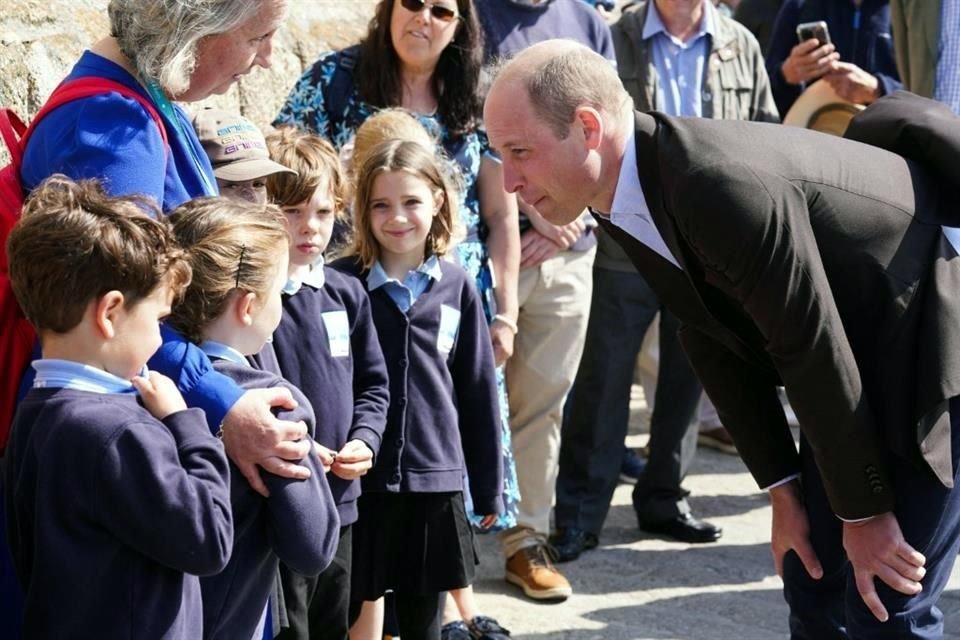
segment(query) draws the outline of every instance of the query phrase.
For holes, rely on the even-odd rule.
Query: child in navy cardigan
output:
[[[314,434],[314,416],[310,403],[301,392],[274,373],[253,368],[245,357],[259,353],[281,319],[281,292],[287,280],[287,235],[282,213],[274,206],[218,198],[196,199],[174,210],[170,217],[177,239],[186,249],[193,271],[193,281],[168,321],[209,356],[215,369],[233,379],[242,389],[288,387],[299,405],[279,417],[292,421],[304,420],[308,428],[308,438]],[[292,480],[263,472],[270,494],[266,499],[256,492],[237,470],[231,467],[231,498],[236,531],[232,559],[222,573],[201,580],[204,608],[204,637],[209,639],[260,638],[268,600],[277,582],[278,560],[302,573],[318,573],[329,565],[338,542],[339,518],[324,471],[333,460],[324,448],[319,455],[309,454],[301,463],[312,471],[308,480]]]
[[[372,319],[369,299],[360,283],[323,265],[323,254],[331,238],[334,222],[343,205],[344,187],[338,155],[325,139],[287,128],[267,138],[272,160],[294,170],[296,174],[277,174],[267,177],[268,195],[285,213],[289,238],[289,279],[283,295],[283,317],[273,337],[273,347],[280,370],[318,408],[317,441],[334,459],[329,480],[341,519],[340,543],[332,565],[320,575],[305,575],[292,567],[280,568],[290,628],[281,632],[280,638],[345,640],[354,614],[349,613],[352,557],[352,526],[356,519],[361,476],[368,472],[381,446],[389,400],[387,369]]]
[[[4,482],[8,535],[17,575],[25,592],[24,635],[31,638],[92,636],[99,638],[201,638],[203,626],[199,575],[217,574],[228,562],[233,540],[228,467],[221,442],[210,433],[201,409],[188,409],[172,381],[155,373],[144,375],[146,361],[161,344],[159,323],[190,279],[190,269],[165,222],[148,217],[146,210],[159,217],[154,205],[140,199],[108,197],[97,182],[76,183],[56,175],[34,191],[9,239],[9,273],[17,300],[39,334],[45,358],[32,363],[36,373],[32,388],[18,407],[5,457]]]
[[[373,148],[358,171],[355,199],[353,256],[335,262],[334,267],[359,278],[369,292],[374,320],[389,368],[391,403],[383,442],[374,469],[365,477],[355,537],[354,597],[371,602],[393,589],[401,637],[439,638],[439,595],[444,591],[465,587],[473,581],[476,561],[471,528],[462,497],[464,469],[468,476],[476,512],[484,517],[481,526],[490,526],[503,507],[501,496],[503,479],[498,401],[491,341],[476,286],[460,267],[441,259],[451,246],[456,224],[456,194],[434,153],[415,142],[392,140]]]

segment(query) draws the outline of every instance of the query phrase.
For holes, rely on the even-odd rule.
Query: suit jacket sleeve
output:
[[[781,178],[757,173],[748,165],[708,166],[690,176],[688,186],[697,188],[676,189],[674,211],[685,212],[676,219],[677,228],[708,285],[720,290],[746,312],[760,333],[767,353],[781,378],[818,465],[834,513],[846,519],[861,518],[892,510],[894,499],[877,429],[863,391],[860,373],[834,301],[811,226],[806,197],[796,185]],[[730,398],[735,391],[724,387],[716,405],[743,411],[752,403]],[[742,416],[736,421],[749,422],[751,416]],[[710,216],[692,214],[707,211]],[[715,187],[704,190],[704,183]]]

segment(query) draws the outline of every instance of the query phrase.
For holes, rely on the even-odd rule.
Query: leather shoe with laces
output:
[[[595,549],[598,545],[598,536],[574,527],[565,527],[557,530],[550,538],[551,554],[554,561],[559,563],[568,562],[576,559],[585,551]]]
[[[664,536],[686,543],[705,543],[717,541],[722,536],[722,528],[705,521],[699,520],[690,513],[685,513],[668,520],[653,523],[640,520],[639,525],[640,529],[646,532]]]

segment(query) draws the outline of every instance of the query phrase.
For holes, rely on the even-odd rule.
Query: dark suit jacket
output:
[[[783,383],[817,461],[833,511],[843,518],[860,518],[892,509],[893,499],[888,471],[891,455],[907,457],[949,486],[953,478],[946,399],[960,394],[960,261],[940,231],[948,209],[934,182],[919,166],[887,151],[803,129],[766,124],[677,118],[636,113],[636,143],[640,182],[656,225],[683,268],[682,272],[622,231],[603,221],[660,297],[684,324],[679,335],[698,375],[758,484],[764,487],[799,471],[799,459],[774,388]]]

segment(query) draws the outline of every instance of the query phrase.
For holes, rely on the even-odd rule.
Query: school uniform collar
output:
[[[211,359],[215,358],[225,360],[246,366],[250,366],[246,357],[234,348],[224,344],[209,340],[200,343],[199,348]]]
[[[388,275],[378,259],[371,269],[367,277],[367,285],[369,291],[373,291],[391,282],[407,287],[405,283]],[[440,281],[443,275],[439,258],[433,254],[415,270],[408,273],[408,277],[415,274],[422,274],[436,281]]]
[[[118,377],[99,368],[77,362],[59,359],[40,359],[33,362],[32,366],[36,372],[32,388],[66,388],[100,394],[119,394],[136,393],[136,389],[130,381]],[[147,371],[145,366],[140,375],[146,375]]]
[[[323,255],[311,265],[307,274],[303,279],[290,278],[284,287],[282,293],[289,295],[293,295],[299,292],[303,285],[305,284],[317,289],[322,289],[325,284],[325,268],[324,270],[325,261]]]

